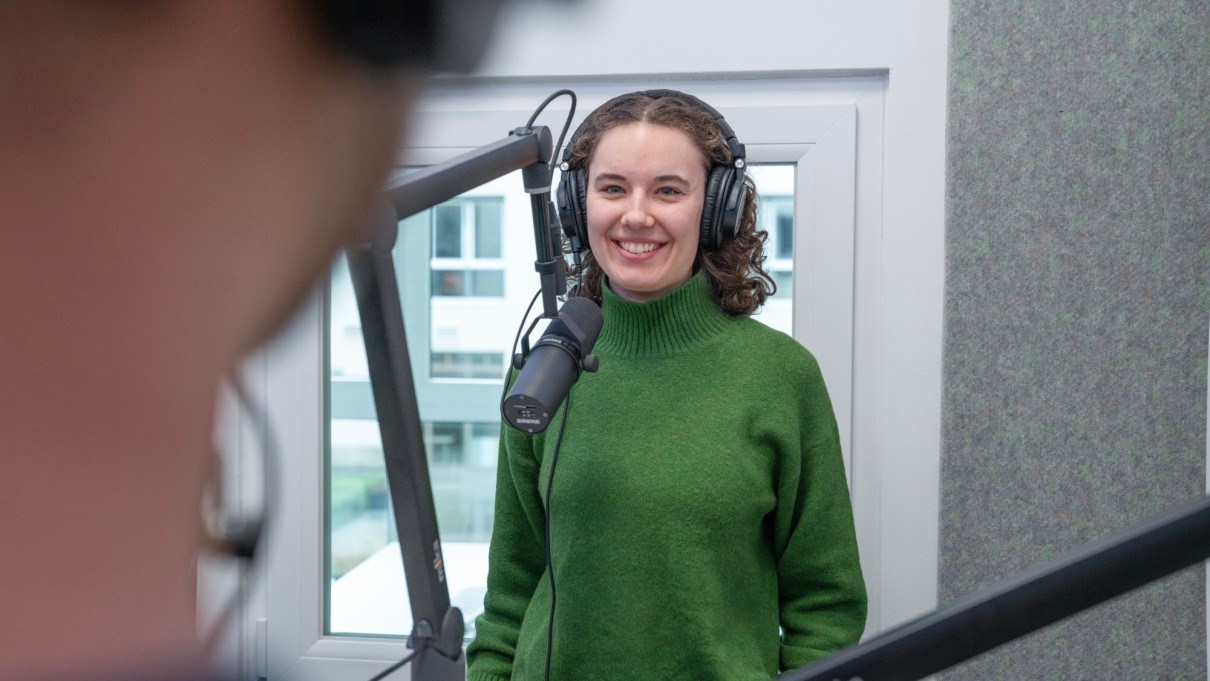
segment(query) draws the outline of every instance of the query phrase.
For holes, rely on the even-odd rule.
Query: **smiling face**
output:
[[[706,179],[706,158],[686,133],[666,126],[634,122],[616,127],[601,135],[587,167],[587,195],[586,199],[589,245],[597,262],[609,279],[610,288],[620,297],[639,302],[656,299],[689,279],[698,249]]]

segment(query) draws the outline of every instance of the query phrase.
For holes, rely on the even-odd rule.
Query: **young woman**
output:
[[[858,641],[865,625],[866,601],[835,417],[818,367],[812,355],[793,339],[752,319],[773,286],[762,268],[764,233],[755,231],[755,187],[742,170],[743,149],[717,111],[684,93],[651,90],[615,98],[592,113],[569,143],[560,198],[572,247],[585,248],[577,293],[600,302],[606,321],[594,348],[601,369],[582,376],[548,430],[533,436],[503,427],[486,604],[468,653],[469,681],[621,679],[765,680]]]

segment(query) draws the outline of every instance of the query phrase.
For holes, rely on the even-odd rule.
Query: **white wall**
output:
[[[944,241],[943,208],[948,2],[886,1],[813,2],[772,0],[744,4],[694,0],[582,0],[565,6],[528,2],[507,13],[483,68],[473,82],[586,80],[636,76],[654,81],[770,76],[783,73],[833,75],[861,72],[888,73],[882,166],[884,194],[878,214],[858,217],[876,228],[858,236],[854,360],[854,504],[871,510],[878,537],[873,575],[872,630],[885,629],[936,607]]]

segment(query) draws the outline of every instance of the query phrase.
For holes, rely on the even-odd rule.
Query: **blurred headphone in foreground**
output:
[[[479,63],[489,43],[503,0],[303,0],[326,35],[340,49],[373,68],[386,69],[406,65],[437,71],[461,73],[469,72]]]
[[[573,168],[570,164],[571,151],[586,125],[596,113],[611,106],[620,100],[640,96],[656,99],[667,97],[675,97],[708,114],[714,119],[732,155],[733,163],[725,165],[717,164],[712,166],[707,179],[701,225],[700,246],[707,250],[714,250],[737,235],[748,199],[748,189],[744,181],[745,147],[737,139],[733,131],[719,112],[696,97],[674,90],[661,89],[628,93],[611,99],[586,117],[565,147],[560,168],[562,172],[557,194],[561,224],[574,249],[580,251],[588,248],[587,211],[586,207],[587,181],[584,167]]]
[[[227,394],[234,399],[228,402],[235,433],[234,439],[227,437],[227,447],[220,446],[216,438],[211,478],[203,498],[203,548],[211,554],[232,556],[249,562],[254,559],[268,520],[269,508],[275,494],[278,452],[274,435],[264,406],[252,397],[239,374],[233,371],[226,382]],[[236,494],[229,494],[228,483],[223,473],[225,466],[237,464],[240,460],[229,450],[226,457],[222,452],[234,446],[246,446],[251,454],[242,458],[250,462],[259,461],[261,485],[259,507],[245,511]]]

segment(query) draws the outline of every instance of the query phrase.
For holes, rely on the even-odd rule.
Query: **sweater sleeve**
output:
[[[511,676],[522,622],[537,584],[545,569],[544,518],[538,482],[540,461],[534,454],[535,439],[502,425],[501,431],[493,528],[489,548],[489,567],[483,613],[476,618],[476,636],[467,649],[468,681],[507,681]]]
[[[811,359],[799,386],[797,433],[789,433],[779,466],[775,547],[778,573],[780,620],[783,631],[779,662],[783,670],[796,669],[858,641],[864,629],[867,610],[867,595],[859,561],[853,517],[836,421],[818,365]]]

